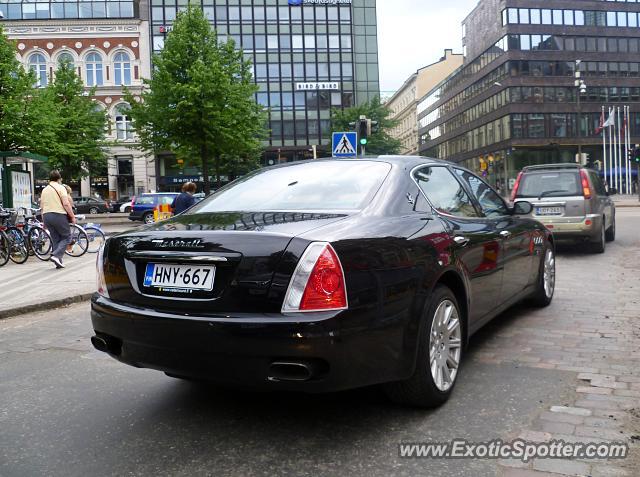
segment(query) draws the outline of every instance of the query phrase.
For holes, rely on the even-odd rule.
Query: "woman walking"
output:
[[[173,212],[175,214],[179,214],[183,212],[195,204],[195,199],[193,195],[196,191],[196,187],[195,183],[191,182],[186,182],[182,187],[182,191],[174,200],[172,204]]]
[[[75,223],[76,219],[65,187],[61,183],[61,176],[59,172],[54,170],[50,174],[50,183],[43,189],[40,200],[44,223],[51,236],[52,244],[52,255],[50,260],[55,264],[56,268],[65,268],[62,260],[67,246],[69,242],[70,232],[69,223]]]

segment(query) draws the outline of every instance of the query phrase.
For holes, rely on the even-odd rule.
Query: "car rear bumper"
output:
[[[602,216],[594,214],[590,214],[585,216],[573,217],[534,216],[534,218],[540,222],[553,232],[554,237],[561,239],[571,239],[576,238],[595,239],[599,237],[600,229],[602,222]]]
[[[117,360],[136,367],[151,368],[182,377],[199,378],[243,387],[314,392],[336,391],[407,378],[412,374],[415,363],[415,346],[407,344],[406,323],[398,322],[395,326],[387,324],[379,329],[358,327],[350,329],[344,326],[345,315],[349,311],[312,313],[293,318],[282,315],[249,315],[201,317],[167,314],[118,304],[97,295],[92,300],[92,323],[97,336],[109,345],[108,353]],[[301,364],[309,369],[309,379],[298,380],[279,379],[274,367],[275,362]]]

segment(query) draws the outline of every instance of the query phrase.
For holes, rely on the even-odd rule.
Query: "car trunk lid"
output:
[[[270,292],[274,274],[278,272],[278,282],[288,281],[293,270],[280,271],[278,267],[290,241],[296,236],[345,218],[347,214],[315,213],[262,212],[258,213],[217,213],[182,215],[146,228],[139,232],[113,237],[108,245],[105,273],[110,296],[114,301],[176,313],[194,313],[206,314],[224,312],[255,313],[279,312],[283,297]],[[193,277],[197,272],[198,286],[194,286]],[[185,284],[185,273],[190,282]],[[200,282],[206,278],[207,283]]]

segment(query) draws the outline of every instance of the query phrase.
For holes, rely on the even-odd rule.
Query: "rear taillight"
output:
[[[591,198],[591,192],[587,175],[585,171],[584,170],[580,170],[580,174],[582,187],[583,194],[586,200]]]
[[[328,242],[314,242],[307,247],[296,268],[287,290],[282,308],[282,313],[337,310],[346,309],[348,306],[344,273],[339,259],[333,247]]]
[[[513,202],[515,200],[522,176],[523,172],[521,171],[518,175],[513,188],[511,195],[511,201]]]
[[[96,264],[97,289],[97,293],[102,296],[108,298],[109,296],[106,284],[104,273],[104,244],[99,250],[97,255]]]

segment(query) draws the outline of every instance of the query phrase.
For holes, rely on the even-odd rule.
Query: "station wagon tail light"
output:
[[[104,274],[104,245],[99,250],[97,256],[96,262],[97,292],[99,295],[104,297],[109,298],[106,282]]]
[[[348,308],[344,273],[339,259],[333,247],[328,242],[313,242],[307,248],[303,254],[294,272],[287,290],[282,308],[282,313],[293,312],[302,312],[340,310]]]
[[[516,197],[517,193],[520,183],[522,176],[522,170],[518,175],[514,185],[514,187],[511,194],[511,201],[514,201]]]
[[[580,170],[580,174],[582,186],[583,194],[586,200],[591,198],[591,192],[586,172],[584,170]]]

